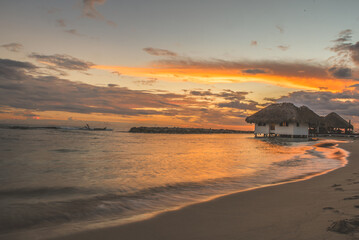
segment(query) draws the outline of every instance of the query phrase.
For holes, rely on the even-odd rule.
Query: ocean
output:
[[[153,134],[131,133],[114,129],[110,131],[88,131],[73,127],[12,127],[4,125],[0,127],[0,239],[40,239],[91,229],[117,225],[147,218],[159,213],[235,192],[303,179],[344,166],[348,153],[326,140],[321,142],[273,142],[254,138],[252,134]]]

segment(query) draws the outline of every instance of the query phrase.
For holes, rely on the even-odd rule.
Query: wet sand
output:
[[[267,187],[225,196],[206,202],[191,205],[181,209],[164,213],[150,219],[142,221],[119,226],[83,232],[59,238],[63,240],[99,239],[103,240],[107,239],[136,240],[142,239],[151,240],[182,240],[199,239],[208,240],[243,239],[247,240],[280,239],[286,240],[290,239],[317,240],[324,239],[328,240],[359,239],[359,184],[359,140],[350,140],[350,143],[341,144],[340,147],[350,152],[349,162],[347,166],[336,170],[327,174],[312,178],[308,180]]]

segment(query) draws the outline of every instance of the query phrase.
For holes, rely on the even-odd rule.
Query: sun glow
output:
[[[345,99],[341,98],[335,98],[337,99],[333,99],[333,101],[345,102],[349,102],[354,103],[355,102],[359,102],[358,99],[354,99],[344,98]]]

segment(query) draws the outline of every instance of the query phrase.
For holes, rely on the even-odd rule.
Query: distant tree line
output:
[[[136,133],[157,133],[178,134],[213,134],[234,133],[253,133],[253,131],[232,130],[226,129],[214,129],[208,128],[210,129],[200,128],[189,128],[169,127],[132,127],[129,131],[129,132]]]

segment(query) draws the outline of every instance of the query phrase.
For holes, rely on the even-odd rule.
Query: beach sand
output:
[[[196,239],[211,240],[244,239],[248,240],[281,239],[286,240],[293,239],[314,240],[327,239],[359,239],[359,220],[355,217],[359,215],[359,140],[350,140],[351,142],[339,145],[350,152],[349,162],[347,166],[323,175],[306,180],[262,188],[238,193],[220,197],[210,201],[191,205],[175,211],[166,212],[147,220],[119,226],[83,232],[59,238],[63,240],[99,239],[103,240],[107,239],[136,240],[144,239],[149,240],[174,240],[178,239],[185,240]],[[333,231],[329,231],[327,227],[332,227]]]

